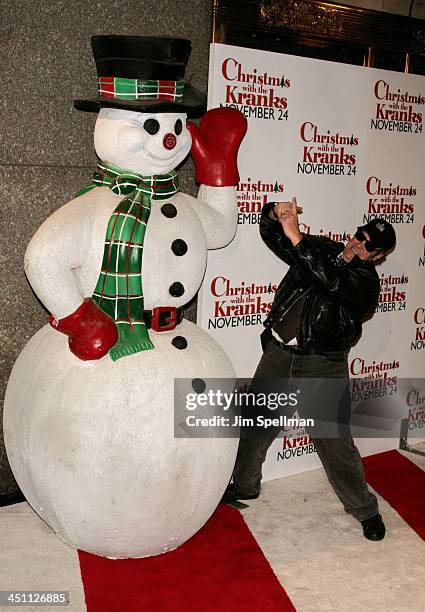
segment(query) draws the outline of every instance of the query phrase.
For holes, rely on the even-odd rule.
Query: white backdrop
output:
[[[277,285],[288,268],[270,252],[260,239],[258,225],[261,208],[267,201],[290,200],[294,194],[303,210],[301,231],[313,234],[324,234],[338,240],[348,240],[357,226],[376,216],[382,216],[395,225],[398,243],[396,250],[377,270],[381,280],[381,303],[373,319],[364,325],[362,338],[351,351],[349,360],[351,375],[358,378],[393,379],[388,387],[395,389],[399,377],[425,377],[425,303],[424,280],[425,246],[425,134],[423,128],[425,105],[425,81],[422,77],[213,43],[210,56],[209,107],[230,106],[240,109],[248,118],[249,128],[239,154],[240,180],[238,187],[239,222],[236,238],[227,248],[209,253],[206,275],[198,301],[198,323],[223,346],[232,360],[238,377],[252,377],[261,354],[259,337]],[[319,460],[304,432],[289,431],[276,440],[269,452],[264,469],[265,480],[319,466]],[[367,454],[397,447],[398,424],[392,437],[356,440],[361,452]],[[416,401],[408,400],[412,420],[424,413],[425,389]],[[365,396],[361,388],[353,400],[353,411]]]

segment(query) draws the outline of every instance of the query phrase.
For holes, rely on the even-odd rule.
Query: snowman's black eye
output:
[[[181,134],[182,130],[182,121],[179,119],[178,119],[175,124],[174,129],[176,135],[177,135]]]
[[[159,130],[160,126],[158,121],[154,119],[150,118],[145,121],[143,125],[144,129],[150,134],[152,135],[156,134]]]

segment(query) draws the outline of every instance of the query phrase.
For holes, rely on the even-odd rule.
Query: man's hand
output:
[[[271,213],[275,219],[279,221],[285,234],[291,241],[294,247],[300,242],[303,236],[299,229],[298,214],[302,213],[302,208],[297,206],[296,197],[293,197],[291,202],[278,202],[272,210]]]

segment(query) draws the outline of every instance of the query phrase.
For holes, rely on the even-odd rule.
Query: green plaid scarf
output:
[[[92,184],[82,189],[77,195],[82,195],[97,187],[106,186],[119,195],[128,196],[121,200],[108,221],[101,271],[92,298],[99,308],[111,317],[117,324],[120,339],[108,353],[114,361],[127,355],[154,348],[143,319],[144,305],[142,286],[142,260],[144,237],[151,209],[151,200],[167,200],[179,190],[177,172],[154,176],[144,176],[130,172],[99,162],[98,168],[93,175]]]

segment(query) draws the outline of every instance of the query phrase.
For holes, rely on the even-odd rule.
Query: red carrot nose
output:
[[[167,133],[164,137],[163,141],[163,145],[167,150],[171,150],[172,149],[176,146],[177,140],[174,134],[170,133]]]

